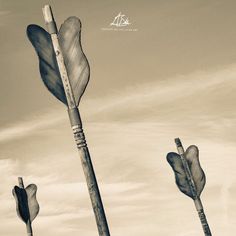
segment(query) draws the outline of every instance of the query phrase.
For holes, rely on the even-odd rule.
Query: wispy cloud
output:
[[[197,119],[203,121],[202,126],[210,126],[214,128],[216,124],[213,118],[210,118],[213,112],[211,108],[215,106],[215,101],[216,97],[220,97],[222,104],[225,101],[225,109],[230,110],[227,103],[227,96],[232,96],[232,87],[236,86],[235,78],[236,76],[236,64],[216,71],[197,72],[187,75],[178,76],[164,81],[127,88],[122,92],[112,95],[90,100],[86,100],[82,106],[83,116],[85,120],[96,122],[103,121],[120,121],[124,120],[141,121],[149,120],[162,122],[164,118],[164,122],[172,121],[181,114],[189,117],[193,113],[195,116],[194,107],[199,100],[209,107],[208,113],[204,112],[200,109]],[[28,118],[26,120],[0,129],[0,142],[8,141],[12,139],[19,138],[29,135],[36,131],[46,127],[53,126],[68,119],[65,109],[61,109],[51,112],[46,112],[45,114]],[[231,127],[232,121],[226,117],[221,117],[221,123]],[[181,104],[185,105],[190,100],[192,100],[192,108],[188,105],[185,110],[178,111],[177,106],[181,108]],[[221,108],[216,107],[215,110],[223,109],[223,104]],[[206,94],[210,95],[207,98]],[[207,100],[202,101],[203,98]]]
[[[25,137],[30,135],[38,130],[54,125],[57,125],[62,122],[66,119],[66,115],[67,114],[63,115],[63,112],[56,110],[58,111],[46,111],[44,114],[31,116],[26,118],[24,121],[20,121],[14,124],[4,128],[0,129],[0,142],[4,142],[9,141],[13,139]]]
[[[5,17],[10,15],[12,13],[10,11],[2,10],[0,10],[0,20],[1,18],[0,27],[7,25],[6,24],[6,20],[5,22],[4,19]]]
[[[4,10],[0,11],[0,17],[3,16],[8,15],[12,12],[8,11],[2,11]]]

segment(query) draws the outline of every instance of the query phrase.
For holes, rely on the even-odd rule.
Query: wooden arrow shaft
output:
[[[196,209],[198,213],[199,218],[201,222],[202,226],[205,236],[212,236],[209,225],[208,226],[208,222],[205,214],[204,211],[201,201],[199,197],[197,197],[194,201]]]
[[[58,39],[57,34],[51,34],[51,37],[54,49],[56,56],[56,58],[62,81],[66,97],[68,106],[69,108],[73,108],[77,106],[76,105],[74,97],[70,83],[65,65],[64,60],[61,49],[59,43]]]
[[[68,107],[72,108],[76,107],[76,105],[72,89],[70,83],[67,71],[65,65],[64,60],[60,46],[57,33],[57,29],[50,6],[46,5],[43,9],[44,18],[48,29],[49,34],[50,33],[53,46],[55,53],[58,66],[63,85],[67,101]]]
[[[96,221],[98,230],[100,236],[108,236],[110,235],[105,213],[100,193],[95,174],[90,156],[85,137],[82,126],[82,124],[79,112],[77,108],[73,108],[75,109],[68,109],[68,113],[69,115],[74,137],[80,157],[83,169],[86,179],[88,189],[93,209],[95,216]]]
[[[32,226],[30,221],[29,219],[26,225],[27,233],[28,236],[33,236]]]
[[[184,168],[188,183],[190,187],[191,192],[195,199],[197,196],[197,192],[195,184],[193,180],[193,179],[189,166],[185,157],[185,152],[181,142],[179,139],[174,140],[176,141],[177,150],[181,158],[182,163]]]
[[[205,215],[202,203],[200,198],[197,194],[196,186],[195,185],[190,168],[185,157],[185,152],[181,142],[179,138],[175,139],[175,140],[178,152],[181,158],[189,185],[193,196],[194,196],[194,201],[195,207],[198,213],[199,218],[202,225],[202,226],[205,236],[212,236],[209,225],[208,224],[207,219]]]
[[[68,107],[68,112],[76,144],[78,149],[82,164],[84,173],[86,178],[88,189],[97,225],[99,234],[101,236],[108,236],[110,235],[108,226],[100,194],[92,163],[89,152],[86,142],[82,127],[82,124],[79,112],[76,106],[74,97],[66,69],[62,53],[60,47],[57,35],[57,30],[50,6],[46,5],[43,10],[45,21],[48,27],[48,30],[51,36],[53,46],[56,56],[60,74],[62,79],[63,86],[65,91]]]

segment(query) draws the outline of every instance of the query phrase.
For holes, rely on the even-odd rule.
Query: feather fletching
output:
[[[78,105],[88,83],[89,79],[90,71],[88,62],[82,50],[81,41],[81,25],[80,20],[76,17],[69,17],[61,26],[58,34],[58,38],[65,64],[72,90],[74,94],[76,105]],[[41,77],[44,83],[50,92],[62,102],[67,105],[66,98],[62,82],[57,63],[55,54],[52,43],[51,37],[49,33],[39,26],[35,25],[29,25],[27,28],[27,33],[28,37],[35,49],[38,55],[39,59],[40,71]]]
[[[31,184],[24,189],[17,186],[15,186],[12,192],[13,192],[13,195],[16,201],[16,208],[17,214],[21,220],[27,223],[29,219],[32,222],[38,214],[39,210],[39,205],[36,198],[37,186],[33,184]]]
[[[38,55],[39,61],[39,65],[41,77],[44,83],[50,92],[57,98],[65,104],[67,104],[66,98],[58,67],[54,50],[52,44],[51,38],[49,33],[45,31],[42,27],[35,25],[29,25],[27,28],[27,33],[28,37],[35,49]]]
[[[69,17],[61,26],[59,32],[58,37],[62,52],[64,59],[65,64],[70,82],[74,95],[77,106],[79,103],[80,99],[84,92],[89,80],[90,71],[88,62],[82,50],[81,41],[81,24],[80,20],[76,17]]]
[[[39,212],[39,205],[36,198],[37,188],[38,187],[34,184],[32,184],[28,185],[25,189],[27,194],[28,201],[28,205],[30,217],[30,220],[31,222],[35,219]]]
[[[185,158],[189,167],[195,185],[197,196],[201,196],[200,195],[205,185],[206,181],[205,173],[204,172],[201,167],[199,159],[199,151],[197,147],[192,145],[193,146],[188,147],[188,148],[185,153]],[[183,164],[180,155],[176,154],[178,153],[167,153],[167,160],[174,172],[175,176],[176,183],[181,192],[192,198],[194,198],[193,194],[191,190]]]

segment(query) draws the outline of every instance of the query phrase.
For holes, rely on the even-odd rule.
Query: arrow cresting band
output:
[[[87,146],[86,139],[85,141],[85,136],[83,130],[81,126],[77,125],[78,126],[73,126],[72,128],[74,136],[75,141],[77,146],[79,149]]]

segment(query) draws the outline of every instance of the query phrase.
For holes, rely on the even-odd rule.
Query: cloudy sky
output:
[[[79,157],[76,150],[65,107],[50,94],[41,82],[38,69],[38,60],[25,32],[27,25],[34,23],[44,26],[41,8],[48,2],[52,5],[57,23],[61,24],[68,16],[75,15],[82,20],[82,44],[91,68],[91,79],[81,101],[80,108],[84,129],[100,188],[112,236],[159,236],[198,236],[203,234],[192,200],[180,193],[175,185],[173,173],[166,160],[166,153],[175,150],[174,138],[180,137],[185,147],[194,144],[199,147],[201,163],[207,177],[207,182],[202,198],[206,214],[214,236],[230,236],[236,229],[236,174],[235,145],[236,131],[235,127],[236,115],[234,103],[236,99],[236,45],[235,12],[236,4],[234,0],[164,0],[153,1],[137,0],[123,1],[68,0],[34,1],[0,0],[0,69],[1,73],[0,88],[0,174],[0,235],[13,236],[26,234],[24,225],[16,216],[14,200],[11,193],[13,186],[17,184],[17,176],[23,176],[26,185],[34,182],[38,187],[37,197],[41,208],[38,216],[33,223],[34,235],[63,236],[70,234],[89,236],[97,235],[97,230]],[[130,23],[129,27],[138,31],[106,31],[101,28],[107,28],[119,11],[129,17]]]

